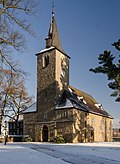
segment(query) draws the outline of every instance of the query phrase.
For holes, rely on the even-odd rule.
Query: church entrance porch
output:
[[[38,142],[46,142],[51,141],[51,140],[55,135],[55,122],[48,122],[50,123],[46,122],[37,122],[35,126],[35,141]]]
[[[48,142],[48,128],[45,124],[43,127],[42,134],[43,143],[44,142]]]

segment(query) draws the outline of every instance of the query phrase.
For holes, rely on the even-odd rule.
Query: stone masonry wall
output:
[[[89,120],[88,124],[92,127],[93,127],[94,131],[94,141],[100,142],[99,141],[103,142],[107,141],[108,142],[112,141],[112,120],[111,118],[107,118],[102,116],[89,113]]]
[[[23,126],[24,124],[23,128],[24,126],[23,133],[24,135],[28,135],[32,137],[33,141],[35,141],[35,126],[37,118],[37,113],[27,113],[29,114],[24,114],[23,117]]]

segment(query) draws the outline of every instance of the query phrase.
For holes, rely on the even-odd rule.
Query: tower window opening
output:
[[[0,124],[0,136],[1,134],[1,122]]]
[[[43,57],[43,68],[47,67],[49,64],[49,56],[47,55]]]

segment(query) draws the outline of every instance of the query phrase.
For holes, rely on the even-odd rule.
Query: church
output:
[[[46,142],[51,141],[52,138],[59,135],[63,136],[66,142],[72,143],[85,142],[97,142],[112,141],[112,116],[103,108],[101,104],[96,101],[92,96],[69,85],[69,62],[70,58],[68,54],[66,54],[62,47],[60,40],[57,26],[54,14],[54,11],[52,11],[52,16],[48,34],[46,38],[46,44],[45,48],[36,54],[37,60],[37,102],[33,104],[25,111],[23,115],[24,121],[24,135],[28,135],[32,137],[33,141],[42,142]]]

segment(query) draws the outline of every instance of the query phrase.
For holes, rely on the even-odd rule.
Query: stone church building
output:
[[[36,53],[37,59],[37,102],[30,106],[24,113],[24,135],[30,135],[34,141],[46,142],[51,140],[54,136],[61,135],[65,138],[66,142],[82,142],[105,141],[112,141],[112,118],[109,113],[104,110],[101,104],[98,103],[92,96],[77,89],[69,85],[69,62],[70,58],[65,52],[62,48],[58,32],[58,30],[54,15],[54,12],[52,12],[52,17],[51,21],[50,26],[46,40],[46,47],[37,54]]]

